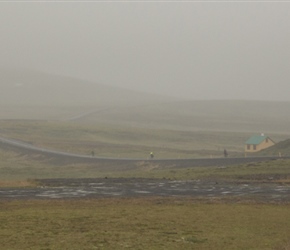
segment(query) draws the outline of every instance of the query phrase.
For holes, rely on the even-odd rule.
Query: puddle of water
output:
[[[152,193],[148,191],[137,190],[133,191],[136,193],[145,194]]]
[[[261,191],[259,190],[249,190],[250,193],[261,193]]]
[[[233,192],[229,191],[224,191],[220,193],[224,194],[231,194]]]

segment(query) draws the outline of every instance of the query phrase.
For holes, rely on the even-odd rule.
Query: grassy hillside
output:
[[[288,139],[279,142],[272,146],[268,148],[256,153],[256,155],[262,155],[260,156],[271,155],[276,155],[289,156],[290,154],[290,139]]]
[[[222,156],[224,148],[227,148],[231,156],[242,153],[244,142],[247,135],[242,133],[220,132],[184,131],[178,130],[145,128],[122,126],[103,124],[80,124],[67,121],[59,122],[35,121],[20,121],[13,120],[9,121],[0,121],[0,134],[5,137],[17,139],[46,148],[57,149],[64,151],[85,154],[89,154],[93,149],[98,156],[117,157],[146,158],[152,150],[155,154],[156,158],[186,158],[199,157]]]
[[[152,150],[157,158],[174,158],[219,157],[223,156],[223,151],[225,147],[229,153],[230,157],[244,155],[244,144],[248,137],[249,133],[238,132],[206,131],[175,130],[166,128],[147,128],[135,126],[127,126],[123,125],[94,123],[95,124],[77,123],[69,121],[56,122],[48,121],[35,121],[7,120],[5,121],[0,121],[0,135],[9,138],[18,139],[37,146],[52,149],[56,149],[67,152],[71,152],[83,154],[90,154],[92,150],[99,156],[122,158],[146,158]],[[284,134],[274,134],[270,137],[277,141],[285,140],[283,139],[288,136]]]

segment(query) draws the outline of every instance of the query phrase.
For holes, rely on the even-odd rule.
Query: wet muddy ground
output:
[[[216,198],[231,197],[243,199],[249,198],[263,200],[269,202],[290,202],[290,186],[274,183],[232,183],[209,181],[192,180],[184,181],[161,179],[138,179],[132,178],[128,179],[122,178],[115,179],[111,178],[94,179],[50,179],[38,180],[40,186],[36,188],[0,188],[0,199],[49,199],[82,198],[126,197],[151,197],[155,196],[168,197]]]

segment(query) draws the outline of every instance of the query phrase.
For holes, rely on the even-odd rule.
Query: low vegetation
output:
[[[263,250],[272,249],[288,249],[290,221],[290,205],[245,204],[224,204],[219,201],[204,202],[200,200],[152,198],[150,199],[107,199],[72,201],[74,200],[42,201],[1,201],[0,206],[0,222],[1,248],[6,249],[128,249],[211,249],[220,250],[231,249],[259,249]]]
[[[66,122],[25,121],[0,121],[1,131],[1,135],[10,138],[18,139],[33,145],[51,149],[55,149],[68,152],[83,154],[89,154],[94,150],[96,156],[128,158],[147,158],[152,150],[157,158],[188,158],[218,156],[222,156],[224,147],[226,147],[231,155],[236,155],[241,153],[243,149],[243,143],[246,137],[245,135],[237,133],[228,133],[183,131],[166,129],[155,129],[98,124],[97,125],[81,124]]]
[[[222,157],[224,148],[226,148],[230,157],[239,156],[244,156],[244,143],[250,133],[239,132],[205,131],[195,131],[149,128],[131,127],[119,125],[111,125],[98,123],[93,125],[68,122],[36,121],[0,121],[1,135],[4,137],[17,139],[36,146],[67,152],[89,155],[93,150],[96,156],[120,158],[147,158],[150,152],[154,152],[156,158],[177,158]],[[280,140],[288,135],[275,134],[275,140]]]
[[[286,139],[286,140],[281,141],[270,147],[263,150],[259,152],[255,153],[255,155],[263,156],[274,155],[289,156],[290,154],[290,139]]]

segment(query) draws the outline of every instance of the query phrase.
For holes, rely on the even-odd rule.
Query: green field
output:
[[[201,249],[228,250],[239,249],[285,250],[290,248],[290,209],[289,204],[272,205],[253,203],[246,204],[224,203],[217,201],[205,202],[200,200],[152,198],[150,199],[107,199],[72,201],[35,201],[31,200],[25,201],[16,201],[8,202],[3,200],[0,204],[0,221],[1,249],[128,249]]]

